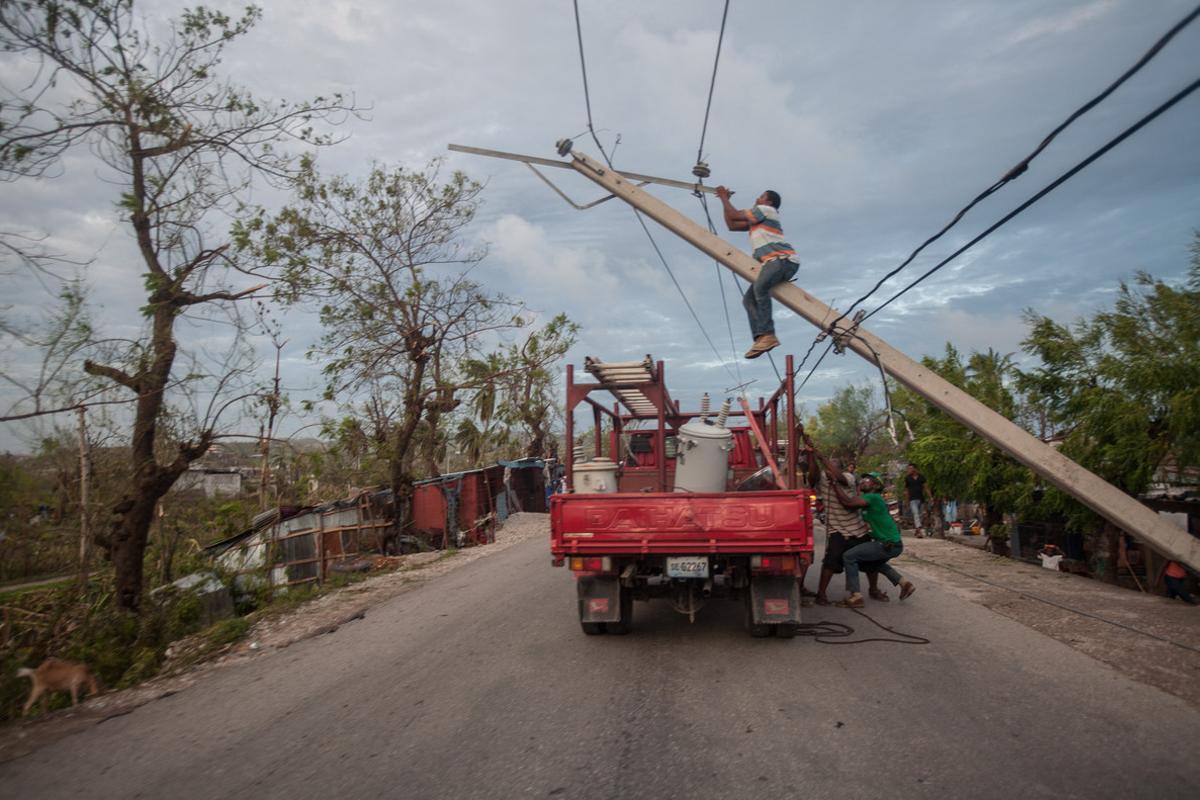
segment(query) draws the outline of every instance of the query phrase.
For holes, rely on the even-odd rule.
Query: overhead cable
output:
[[[1063,174],[1009,213],[885,301],[863,318],[870,318],[996,230],[1036,203],[1048,194],[1172,107],[1200,88],[1200,77],[1148,114]]]
[[[807,383],[811,378],[824,359],[833,348],[834,342],[831,340],[828,346],[815,363],[801,383],[797,386],[795,391],[799,392]]]
[[[611,168],[612,165],[607,153],[599,140],[594,127],[590,101],[589,87],[579,11],[578,0],[574,0],[574,11],[584,93],[588,125],[587,129],[600,152]]]
[[[738,385],[742,385],[743,381],[741,373],[740,363],[737,359],[737,348],[735,342],[723,277],[723,272],[720,263],[714,259],[714,266],[720,291],[722,307],[724,314],[733,360],[737,374]],[[710,233],[716,235],[717,231],[710,215],[705,195],[700,192],[695,192],[704,211]],[[739,289],[735,273],[733,277],[735,289]]]
[[[1130,78],[1138,72],[1160,52],[1170,40],[1200,16],[1200,4],[1155,42],[1132,66],[1101,92],[1071,114],[1045,137],[1036,148],[1003,176],[977,196],[957,213],[944,227],[917,247],[901,264],[882,277],[872,289],[856,300],[832,323],[831,327],[839,322],[881,288],[883,284],[909,265],[926,247],[939,239],[952,228],[975,206],[1026,171],[1033,160],[1044,151],[1049,144],[1070,125],[1105,99]]]
[[[740,377],[731,370],[728,363],[714,343],[670,267],[665,257],[640,213],[637,209],[633,209],[634,215],[649,240],[652,247],[706,341],[730,377],[740,382]],[[581,68],[589,130],[596,145],[608,166],[615,169],[609,155],[605,150],[596,135],[590,103],[590,97],[578,0],[573,1]]]
[[[729,7],[729,0],[725,0],[718,40],[704,117],[697,155],[697,163],[703,162],[703,150],[715,87],[720,55]]]

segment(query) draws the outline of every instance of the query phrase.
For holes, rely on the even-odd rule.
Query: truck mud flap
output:
[[[751,580],[751,611],[754,624],[800,623],[801,619],[801,605],[798,581],[794,576],[753,576]]]
[[[620,622],[620,585],[618,576],[584,576],[578,578],[576,583],[578,596],[580,622]]]

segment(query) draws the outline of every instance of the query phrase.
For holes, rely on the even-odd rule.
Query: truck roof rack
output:
[[[585,370],[600,383],[592,389],[609,391],[635,418],[657,418],[660,407],[668,417],[679,413],[678,403],[672,400],[666,387],[662,382],[662,371],[649,354],[642,361],[605,362],[591,356],[585,357]]]

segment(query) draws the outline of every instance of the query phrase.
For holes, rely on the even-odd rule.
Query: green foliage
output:
[[[111,534],[104,541],[116,554],[121,603],[135,609],[141,593],[141,568],[152,508],[178,473],[178,458],[190,463],[205,452],[219,424],[219,417],[247,387],[251,353],[238,322],[227,353],[209,355],[201,345],[190,349],[198,365],[189,371],[176,367],[180,350],[196,343],[178,339],[174,324],[188,309],[242,299],[246,274],[268,274],[262,264],[231,248],[216,231],[242,208],[242,199],[258,180],[284,180],[300,168],[285,143],[331,144],[333,135],[316,127],[334,126],[356,110],[338,95],[299,102],[261,100],[218,74],[227,46],[250,31],[262,15],[251,5],[235,16],[202,7],[183,9],[175,19],[164,20],[136,11],[129,0],[31,0],[0,3],[0,50],[16,59],[32,59],[36,66],[29,81],[4,87],[6,98],[0,105],[0,179],[39,179],[60,171],[63,161],[76,155],[89,159],[81,169],[112,190],[114,203],[135,239],[145,294],[143,313],[150,319],[135,339],[109,338],[82,367],[105,387],[138,392],[130,440],[129,474],[138,476],[112,504]],[[206,413],[173,401],[199,384],[214,402]]]
[[[857,386],[848,386],[836,391],[832,399],[818,408],[815,417],[811,417],[805,426],[806,431],[814,440],[821,451],[842,460],[844,464],[858,463],[869,450],[876,453],[887,449],[885,412],[879,407],[873,387],[869,385]]]
[[[29,469],[28,460],[8,454],[2,454],[0,458],[0,508],[4,516],[0,523],[7,529],[23,515],[28,516],[41,504],[50,502],[48,487],[38,479],[34,472]]]
[[[1029,472],[983,438],[911,392],[899,390],[894,394],[894,403],[906,416],[914,435],[908,450],[908,459],[917,465],[927,479],[933,497],[946,496],[983,504],[990,520],[998,521],[1003,513],[1015,510],[1031,489],[1031,477]],[[956,349],[948,343],[943,359],[924,358],[924,365],[1010,420],[1016,416],[1018,405],[1009,384],[1013,375],[1012,358],[989,350],[985,353],[973,353],[965,363]]]
[[[481,185],[459,171],[443,177],[438,159],[419,170],[375,165],[363,180],[318,174],[314,160],[305,158],[293,183],[293,204],[274,215],[261,210],[243,216],[233,234],[239,250],[280,266],[285,281],[277,291],[279,301],[311,304],[318,312],[325,331],[310,356],[323,364],[325,398],[339,402],[360,423],[338,425],[347,445],[378,455],[386,445],[393,485],[411,478],[415,470],[437,471],[455,444],[473,461],[516,428],[526,433],[533,448],[540,448],[553,407],[551,367],[572,344],[578,327],[561,315],[513,345],[505,341],[525,333],[526,321],[521,305],[476,283],[470,273],[486,251],[465,244],[462,233],[475,217]]]
[[[1132,495],[1143,493],[1159,468],[1200,465],[1200,234],[1196,234],[1189,273],[1182,285],[1174,286],[1139,271],[1132,286],[1122,281],[1114,307],[1068,327],[1029,310],[1025,318],[1032,328],[1022,347],[1040,360],[1041,365],[1019,374],[1019,386],[1043,409],[1050,424],[1063,435],[1062,452]],[[1077,528],[1095,521],[1093,513],[1056,489],[1046,491],[1047,506],[1063,512]]]
[[[210,645],[217,648],[240,640],[251,627],[251,621],[245,617],[238,616],[221,620],[210,627],[205,634]]]
[[[48,655],[85,663],[106,688],[124,688],[144,681],[159,672],[168,645],[202,628],[203,608],[199,597],[187,593],[145,603],[140,614],[133,614],[116,607],[111,577],[100,577],[83,590],[74,584],[25,593],[9,603],[9,615],[13,622],[9,639],[0,646],[0,662],[5,666],[0,678],[0,720],[17,716],[30,688],[29,679],[15,677],[17,667],[37,667]],[[51,710],[69,704],[69,699],[60,693],[51,699]]]

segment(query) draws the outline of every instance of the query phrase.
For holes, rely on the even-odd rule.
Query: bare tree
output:
[[[489,351],[502,345],[501,337],[524,328],[518,304],[473,282],[470,271],[483,258],[484,250],[463,245],[462,232],[474,217],[480,186],[458,171],[442,182],[437,161],[421,171],[375,167],[361,183],[342,176],[323,179],[309,160],[295,183],[295,203],[276,216],[262,213],[240,226],[240,246],[288,265],[288,300],[315,302],[326,332],[310,355],[324,361],[327,399],[342,401],[369,392],[371,404],[379,404],[372,387],[395,386],[394,414],[386,401],[370,413],[375,426],[387,421],[392,485],[397,499],[401,526],[407,520],[418,459],[430,470],[447,425],[467,394],[492,384],[500,377],[490,366]]]
[[[146,292],[143,333],[102,360],[86,360],[84,370],[135,395],[130,450],[132,483],[113,507],[109,535],[96,538],[115,563],[118,604],[136,610],[142,593],[144,551],[156,503],[186,468],[209,448],[220,413],[233,402],[211,403],[192,432],[166,445],[159,425],[172,411],[167,397],[180,352],[177,327],[186,316],[205,315],[207,309],[251,296],[258,287],[234,288],[237,273],[260,274],[222,239],[215,221],[236,210],[254,179],[286,179],[297,166],[285,148],[288,140],[317,146],[333,140],[313,126],[338,121],[353,108],[340,95],[301,103],[263,101],[218,76],[224,47],[249,32],[261,14],[250,6],[239,19],[205,8],[185,10],[159,41],[130,0],[8,0],[0,5],[0,49],[32,59],[38,69],[15,88],[5,86],[0,104],[0,177],[9,180],[55,175],[67,154],[85,148],[99,163],[98,179],[119,188],[118,206],[135,239],[138,256],[131,268],[142,275]],[[213,373],[212,398],[231,388],[231,375]]]

